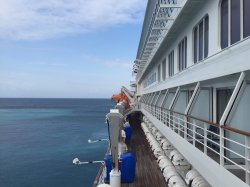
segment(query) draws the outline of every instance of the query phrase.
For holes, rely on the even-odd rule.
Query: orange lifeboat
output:
[[[125,109],[129,108],[129,102],[128,98],[125,94],[121,93],[117,94],[112,95],[112,100],[113,98],[116,102],[117,103],[124,101],[126,102]]]

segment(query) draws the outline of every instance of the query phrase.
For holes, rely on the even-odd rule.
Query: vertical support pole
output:
[[[225,135],[224,129],[220,127],[219,130],[220,128],[220,165],[223,166],[225,165],[224,160],[224,133]]]
[[[250,161],[246,159],[250,159],[250,148],[249,150],[250,144],[250,137],[246,136],[245,137],[245,158],[246,156],[245,163],[245,167],[246,171],[245,172],[246,178],[246,182],[249,186],[250,184],[250,172],[249,174],[250,168]]]
[[[204,123],[204,136],[203,134],[204,138],[204,152],[207,156],[207,128],[208,130],[207,125],[208,124]]]
[[[195,147],[196,135],[196,123],[194,119],[193,124],[193,144]]]
[[[188,120],[186,116],[184,116],[184,124],[183,128],[184,132],[184,139],[187,140],[187,133],[188,133],[187,129],[188,121],[187,123]]]
[[[177,118],[178,122],[177,126],[178,130],[178,134],[180,135],[181,129],[180,131],[181,127],[181,123],[180,116],[178,113],[177,117],[178,115],[178,120]]]
[[[121,185],[121,174],[119,170],[118,153],[118,146],[120,131],[123,121],[123,116],[120,112],[119,114],[119,109],[111,109],[110,112],[106,117],[109,123],[110,133],[111,134],[110,137],[111,137],[110,142],[111,146],[112,162],[112,166],[113,168],[111,172],[110,173],[110,183],[111,187],[120,187]]]
[[[196,86],[192,95],[190,99],[186,109],[185,110],[184,114],[187,115],[189,114],[198,97],[198,96],[200,89],[200,82],[197,82]],[[184,123],[185,129],[185,136],[184,134],[185,139],[189,139],[188,136],[188,119],[189,118],[185,117],[185,125]],[[190,128],[191,130],[191,127]]]

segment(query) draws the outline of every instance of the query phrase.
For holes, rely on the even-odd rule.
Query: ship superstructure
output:
[[[133,70],[136,78],[138,104],[142,113],[169,141],[202,176],[213,186],[248,186],[250,182],[250,128],[248,116],[250,112],[250,90],[249,79],[250,71],[250,0],[211,0],[207,1],[201,0],[157,0],[148,2],[141,38]]]

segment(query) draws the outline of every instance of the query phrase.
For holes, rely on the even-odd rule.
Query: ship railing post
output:
[[[172,112],[168,111],[168,123],[170,128],[172,129],[172,125],[171,127],[172,124],[172,120],[171,113]]]
[[[178,119],[177,117],[178,122],[177,125],[178,131],[179,136],[180,135],[181,129],[181,116],[178,114],[177,113]]]
[[[220,165],[224,166],[225,165],[224,160],[224,137],[225,133],[223,128],[222,130],[221,126],[219,129],[220,131]]]
[[[183,128],[184,132],[184,139],[187,140],[187,128],[188,122],[186,121],[188,121],[186,116],[184,116],[184,130]]]
[[[172,129],[174,132],[176,128],[175,127],[175,121],[174,114],[170,112],[171,116],[171,120],[172,122],[171,123]]]
[[[204,152],[207,156],[207,135],[208,131],[207,133],[208,129],[207,125],[208,124],[204,123]]]
[[[249,136],[245,136],[245,159],[246,157],[245,162],[245,170],[246,168],[245,174],[246,182],[249,186],[250,184],[250,172],[249,174],[250,168],[250,160],[249,162],[250,156],[250,148],[249,150],[250,144],[250,138]]]
[[[192,123],[193,127],[193,144],[195,147],[196,137],[196,122],[197,121],[193,120],[193,125]]]
[[[175,131],[175,120],[173,112],[170,112],[171,126],[173,131]]]

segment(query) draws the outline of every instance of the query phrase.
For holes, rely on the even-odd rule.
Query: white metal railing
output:
[[[215,123],[194,117],[156,106],[151,106],[141,103],[141,108],[145,110],[155,117],[172,130],[190,143],[219,164],[229,170],[236,175],[242,180],[249,184],[250,184],[250,133],[246,132],[226,126],[221,126]]]

